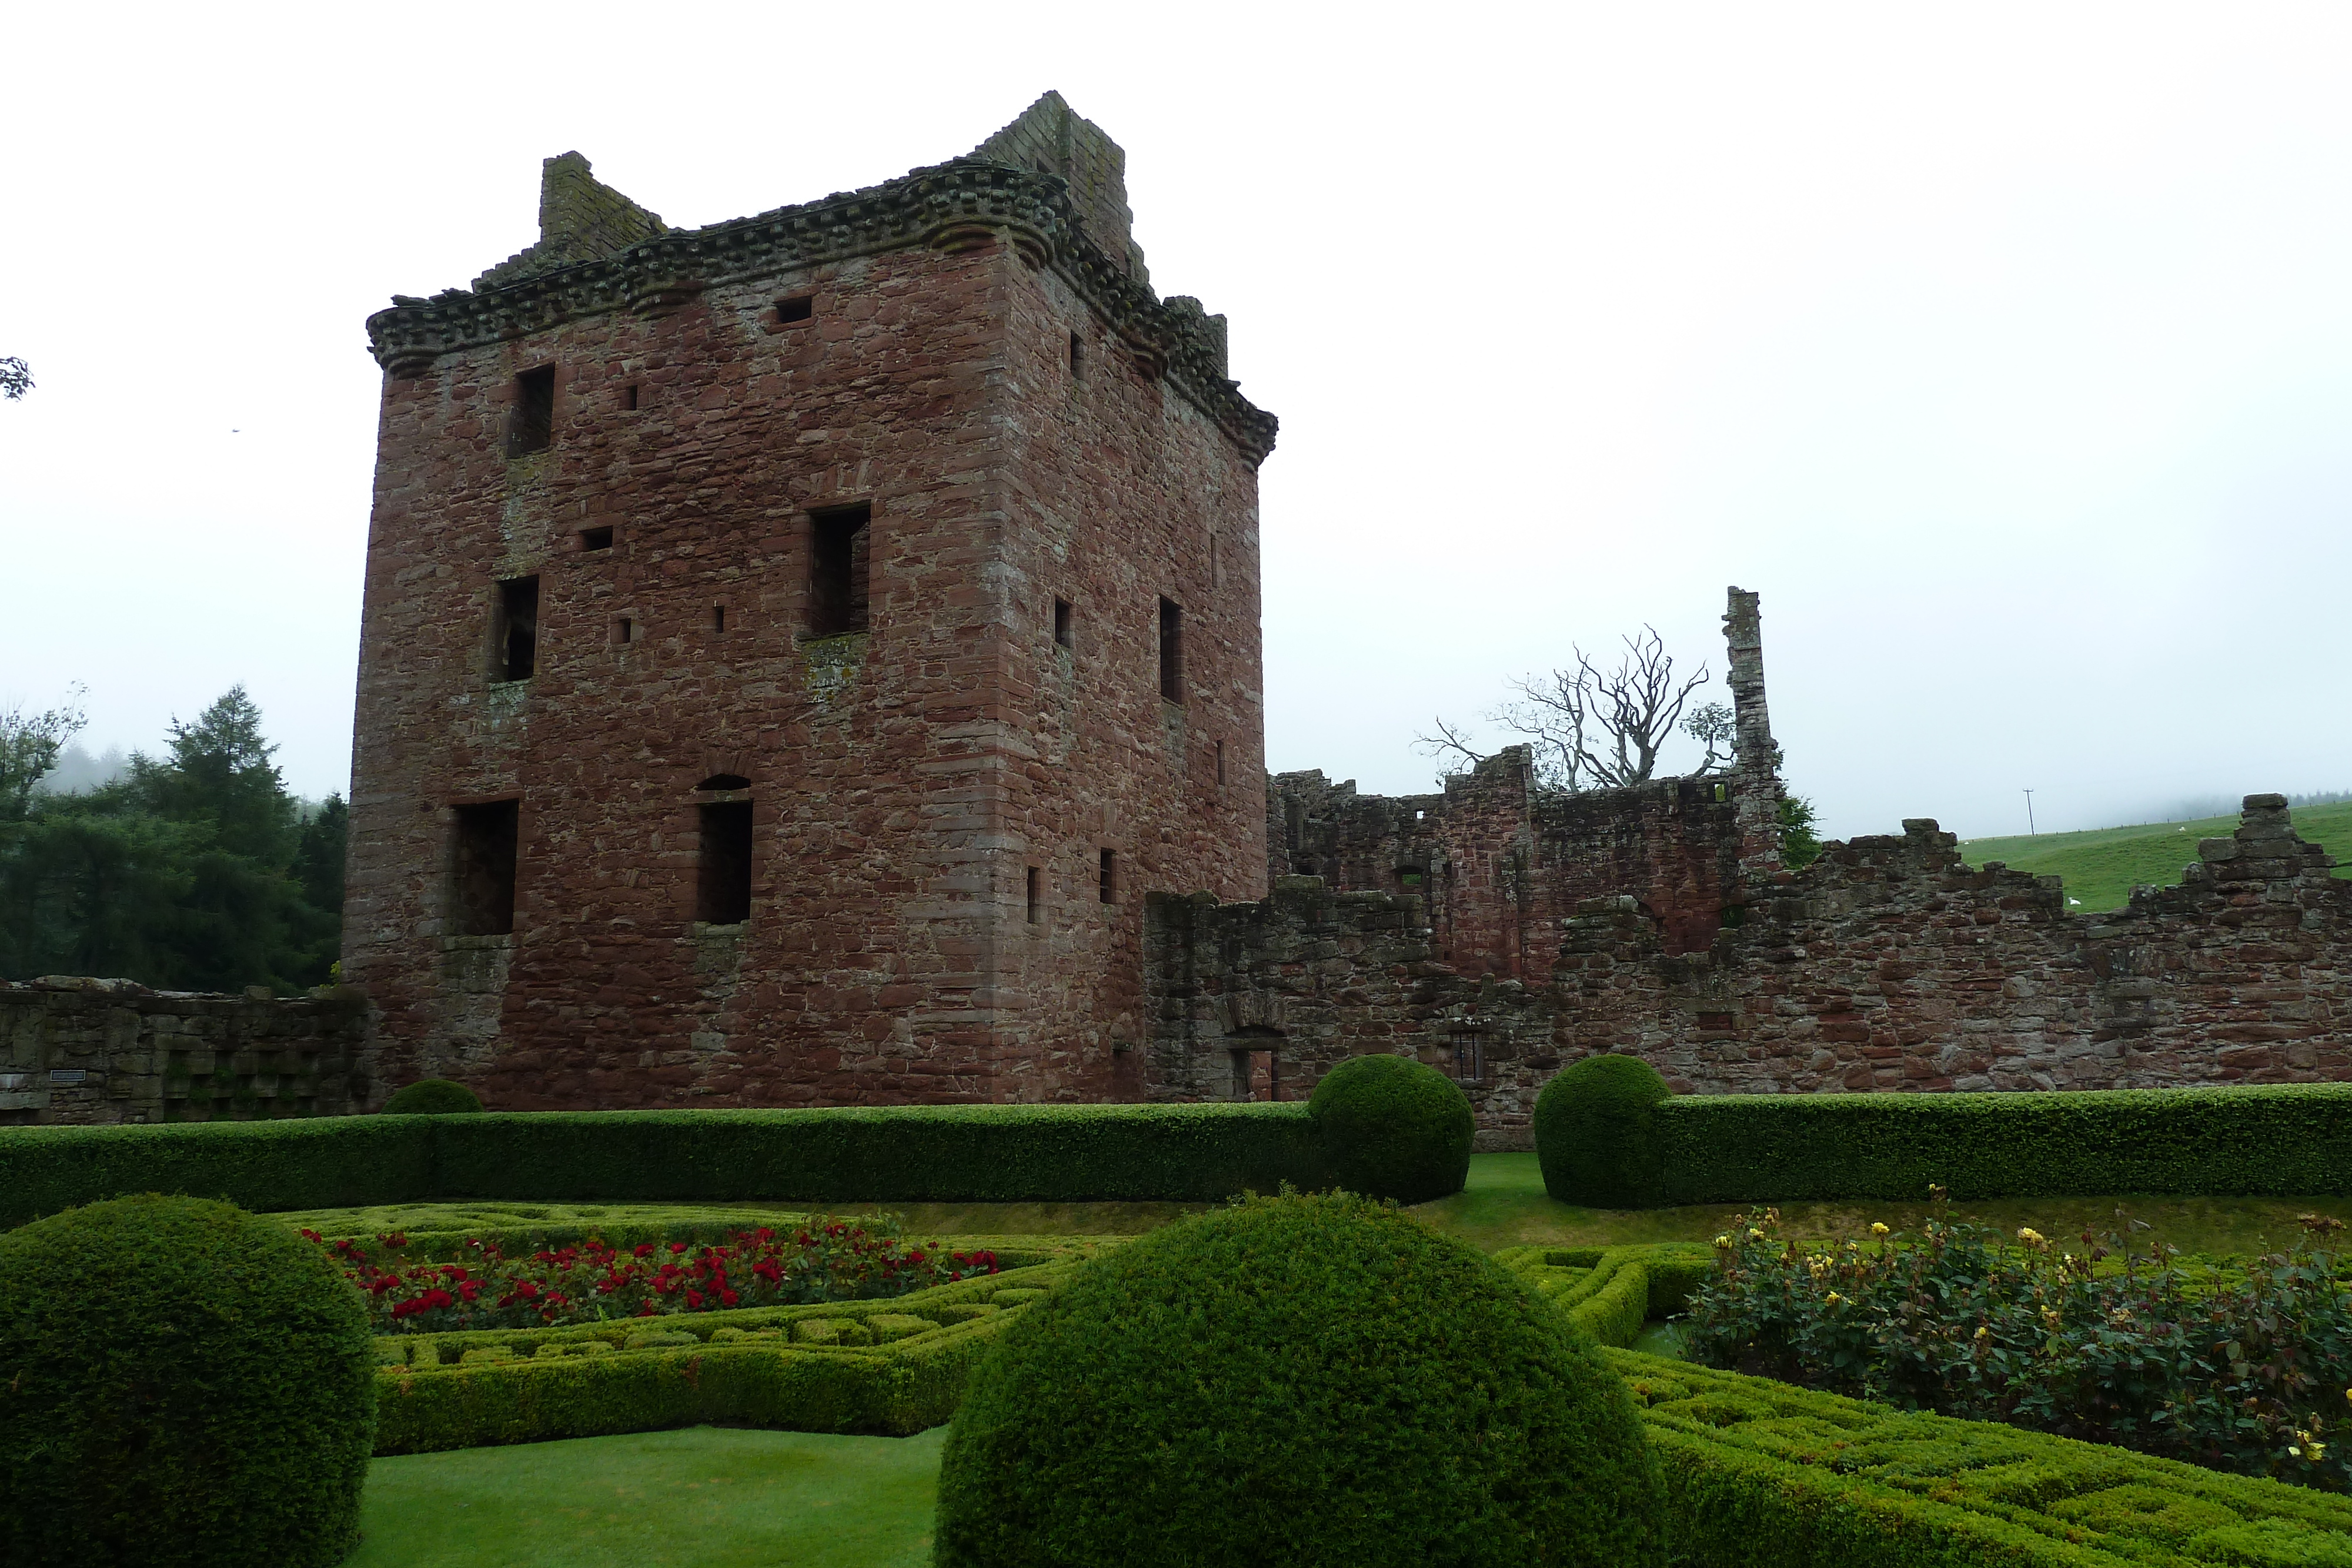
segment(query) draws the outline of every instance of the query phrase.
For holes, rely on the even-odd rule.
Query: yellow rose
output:
[[[1722,1234],[1715,1238],[1713,1245],[1718,1249],[1727,1249],[1732,1246],[1731,1238],[1727,1234]],[[2347,1392],[2352,1395],[2352,1390]]]
[[[1870,1233],[1874,1236],[1883,1237],[1890,1233],[1889,1228],[1882,1222],[1874,1222],[1870,1227]]]
[[[2017,1234],[2020,1240],[2029,1246],[2039,1247],[2046,1244],[2045,1239],[2037,1231],[2029,1227],[2020,1228]]]

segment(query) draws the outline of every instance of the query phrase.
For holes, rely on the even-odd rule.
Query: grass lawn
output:
[[[1742,1204],[1618,1212],[1554,1203],[1545,1193],[1534,1154],[1474,1155],[1465,1191],[1415,1208],[1418,1217],[1488,1251],[1525,1243],[1595,1246],[1661,1240],[1707,1240],[1747,1209]],[[2116,1207],[2156,1228],[2139,1241],[2165,1240],[2187,1252],[2216,1258],[2255,1255],[2296,1237],[2295,1214],[2312,1210],[2352,1221],[2352,1198],[2267,1198],[2097,1197],[2001,1199],[1954,1205],[1955,1218],[1980,1219],[2010,1231],[2027,1224],[2053,1237],[2072,1237],[2084,1228],[2115,1228]],[[882,1210],[902,1216],[909,1238],[954,1241],[975,1238],[1006,1240],[1139,1234],[1212,1205],[1122,1202],[1026,1204],[841,1204],[828,1207],[841,1216]],[[675,1216],[682,1225],[707,1223],[714,1208],[617,1203],[583,1206],[457,1203],[377,1210],[311,1211],[279,1218],[333,1234],[365,1235],[393,1220],[416,1233],[514,1225],[519,1218],[572,1223],[650,1222]],[[1879,1219],[1899,1229],[1916,1229],[1928,1211],[1924,1201],[1781,1204],[1788,1233],[1801,1238],[1848,1235]],[[782,1218],[774,1204],[740,1206],[748,1224],[756,1217]]]
[[[362,1542],[345,1568],[922,1568],[930,1562],[930,1532],[944,1427],[906,1439],[706,1427],[378,1458],[371,1464],[362,1512]]]
[[[2068,897],[2080,900],[2079,913],[2123,908],[2133,884],[2178,885],[2183,867],[2198,860],[2196,844],[2200,838],[2229,836],[2236,831],[2240,819],[2233,815],[2184,822],[1966,841],[1959,848],[1969,865],[1998,861],[2013,869],[2063,876]],[[2335,858],[2347,862],[2335,874],[2352,877],[2352,801],[2295,810],[2292,813],[2296,831],[2306,841],[2323,844]]]
[[[1595,1246],[1664,1240],[1708,1240],[1747,1210],[1744,1205],[1624,1211],[1589,1209],[1554,1202],[1545,1195],[1534,1154],[1475,1155],[1464,1192],[1416,1207],[1415,1214],[1486,1250],[1527,1243]],[[2352,1198],[2195,1198],[2158,1197],[2000,1199],[1952,1205],[1953,1218],[1985,1221],[2010,1231],[2029,1225],[2054,1238],[2072,1238],[2087,1225],[2097,1230],[2118,1228],[2116,1208],[2155,1228],[2137,1235],[2134,1249],[2159,1240],[2207,1257],[2251,1256],[2279,1247],[2300,1235],[2294,1216],[2315,1211],[2352,1221]],[[1924,1201],[1780,1204],[1786,1233],[1801,1239],[1857,1233],[1877,1219],[1901,1230],[1916,1230],[1929,1212]]]

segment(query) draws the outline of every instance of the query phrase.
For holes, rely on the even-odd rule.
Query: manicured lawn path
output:
[[[930,1532],[944,1427],[906,1439],[706,1427],[379,1458],[371,1465],[362,1513],[362,1542],[345,1568],[922,1568],[930,1562]]]

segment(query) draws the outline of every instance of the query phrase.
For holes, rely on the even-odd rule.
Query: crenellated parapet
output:
[[[1139,371],[1163,379],[1213,420],[1255,462],[1272,453],[1279,422],[1242,396],[1226,370],[1224,322],[1188,298],[1161,301],[1132,274],[1129,258],[1111,256],[1096,242],[1060,175],[965,157],[866,189],[696,229],[666,229],[604,257],[517,275],[503,267],[485,275],[475,290],[449,289],[430,298],[402,297],[367,320],[373,357],[395,379],[422,376],[442,354],[530,335],[570,320],[616,311],[659,313],[709,287],[887,251],[922,246],[951,251],[998,241],[1065,279],[1109,328]]]

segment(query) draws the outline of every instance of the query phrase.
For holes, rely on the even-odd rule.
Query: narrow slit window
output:
[[[509,455],[516,457],[545,450],[551,444],[554,399],[554,367],[549,366],[523,372],[517,377],[515,398],[509,428]]]
[[[713,633],[723,634],[727,630],[727,607],[721,603],[712,606],[711,623]]]
[[[534,576],[499,581],[496,619],[492,679],[507,681],[530,679],[535,672],[539,580]]]
[[[1213,588],[1221,581],[1218,537],[1213,530],[1207,537],[1209,579]]]
[[[776,308],[780,323],[787,324],[809,320],[814,317],[814,295],[804,295],[778,299]]]
[[[1073,380],[1082,380],[1084,375],[1084,342],[1079,333],[1074,330],[1069,335],[1068,356],[1068,369]]]
[[[810,635],[820,638],[865,632],[868,626],[868,576],[871,545],[871,507],[865,504],[813,514]]]
[[[751,892],[752,807],[749,800],[699,805],[699,837],[697,889],[697,919],[709,924],[735,925],[749,919]]]
[[[1163,597],[1159,601],[1159,676],[1160,695],[1167,701],[1180,703],[1183,702],[1182,666],[1182,610],[1171,601]]]
[[[1116,903],[1117,884],[1117,858],[1115,850],[1105,848],[1100,852],[1099,883],[1099,898],[1104,904]]]
[[[508,800],[457,807],[451,895],[452,925],[455,934],[464,936],[509,935],[513,929],[518,854],[519,801]]]
[[[1025,885],[1025,915],[1027,924],[1038,925],[1042,919],[1041,871],[1037,866],[1030,866],[1026,868]]]
[[[641,405],[641,390],[639,384],[632,382],[625,385],[621,390],[623,410],[628,412],[637,412]]]
[[[1222,789],[1226,783],[1225,744],[1222,740],[1215,742],[1215,782]]]
[[[1053,637],[1055,645],[1066,650],[1072,648],[1072,606],[1068,601],[1057,597],[1054,601]]]
[[[609,550],[613,548],[614,530],[611,526],[583,529],[580,534],[581,547],[583,552],[594,552]]]

